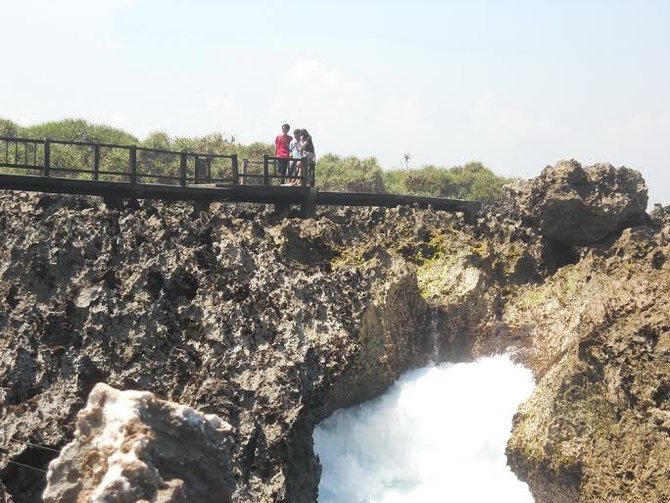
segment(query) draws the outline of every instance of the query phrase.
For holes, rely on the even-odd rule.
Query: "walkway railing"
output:
[[[186,151],[175,151],[137,146],[80,141],[70,141],[46,139],[42,140],[12,137],[0,137],[0,165],[5,173],[41,175],[47,177],[57,177],[107,181],[124,181],[132,183],[159,183],[185,186],[190,183],[238,183],[239,176],[237,155],[204,154]]]
[[[239,171],[238,156],[234,154],[228,155],[192,152],[186,150],[178,151],[129,145],[46,139],[35,139],[0,136],[0,167],[2,172],[12,174],[25,174],[102,181],[123,181],[131,183],[153,183],[185,186],[193,184],[229,184],[272,185],[284,183],[288,177],[277,172],[277,157],[265,155],[261,161],[244,159],[242,175]],[[293,180],[298,180],[302,186],[314,186],[313,170],[305,170],[305,175],[289,177]],[[262,171],[255,170],[253,166],[262,166]]]
[[[392,194],[334,192],[322,191],[314,187],[314,163],[303,159],[303,174],[281,174],[277,168],[277,161],[283,158],[265,155],[262,160],[243,160],[241,174],[238,165],[238,156],[180,151],[125,145],[81,141],[45,140],[0,136],[0,189],[101,196],[111,200],[123,198],[138,198],[172,200],[187,200],[205,204],[215,201],[249,202],[274,205],[280,212],[297,203],[305,216],[314,215],[317,205],[368,206],[385,206],[414,205],[464,213],[468,221],[474,221],[481,206],[480,202],[432,197]],[[298,180],[297,186],[280,186]]]
[[[315,186],[314,168],[313,164],[309,164],[306,159],[303,162],[303,175],[298,175],[292,172],[294,168],[293,164],[297,159],[279,157],[264,155],[262,160],[255,160],[243,159],[242,164],[242,171],[240,175],[240,184],[253,184],[257,181],[264,185],[271,185],[275,182],[280,183],[284,183],[288,181],[298,181],[301,186]],[[288,161],[289,172],[285,174],[280,173],[278,161]]]

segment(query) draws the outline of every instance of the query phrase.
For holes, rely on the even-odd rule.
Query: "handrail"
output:
[[[74,140],[28,138],[13,136],[0,136],[0,142],[4,142],[4,162],[0,154],[0,167],[38,171],[45,177],[51,177],[54,173],[59,174],[91,175],[92,180],[100,180],[100,176],[121,176],[133,185],[149,179],[174,181],[183,186],[190,182],[244,184],[246,179],[263,179],[262,185],[272,185],[272,181],[288,179],[299,180],[303,186],[314,186],[313,163],[309,163],[301,175],[278,174],[276,168],[276,160],[296,161],[300,159],[264,155],[262,160],[245,160],[240,174],[237,154],[221,154],[197,152],[186,149],[180,151],[142,146]],[[91,148],[88,153],[81,152],[73,162],[63,165],[58,150],[53,150],[55,145]],[[102,149],[119,149],[127,151],[127,162],[117,158],[117,164],[112,166],[103,162]],[[219,159],[230,159],[230,177],[220,171],[215,175],[211,172],[212,162]],[[146,159],[145,153],[174,156],[174,159]],[[248,173],[246,168],[253,165],[263,166],[262,174]],[[157,166],[169,167],[171,163],[178,161],[178,167],[173,165],[171,170],[161,173]],[[270,161],[274,164],[274,171],[270,171]],[[104,158],[108,160],[106,152]],[[191,163],[195,160],[195,166]]]
[[[237,155],[197,153],[188,150],[176,151],[139,146],[46,139],[32,139],[0,135],[0,141],[5,143],[4,148],[0,147],[0,166],[12,170],[26,170],[21,174],[0,172],[0,189],[95,195],[115,199],[124,197],[209,202],[219,200],[274,204],[281,212],[293,204],[300,204],[303,216],[314,215],[317,205],[380,206],[416,205],[464,213],[468,222],[473,223],[481,206],[477,201],[452,200],[433,197],[391,194],[323,192],[314,187],[314,160],[308,158],[301,175],[290,173],[277,173],[277,160],[299,160],[266,155],[260,160],[243,159],[240,171]],[[101,148],[119,148],[128,151],[120,155],[102,155]],[[89,151],[53,148],[54,144],[90,147]],[[274,180],[300,180],[300,185],[277,186]],[[262,173],[248,173],[249,165],[262,166]],[[217,159],[231,159],[229,167],[212,163]],[[174,155],[174,160],[142,154],[146,153]],[[246,184],[247,179],[263,179],[261,184]],[[274,170],[270,171],[271,160]]]
[[[196,155],[204,157],[219,158],[225,158],[232,159],[237,154],[220,154],[197,152],[186,149],[181,151],[177,151],[140,146],[141,145],[114,144],[110,143],[94,142],[75,140],[66,140],[46,138],[46,139],[16,137],[10,136],[0,136],[0,141],[24,143],[38,143],[43,144],[47,140],[52,144],[83,146],[109,148],[128,149],[135,148],[139,150],[159,153],[179,155],[185,152],[190,155]]]
[[[0,136],[0,141],[9,141],[23,143],[43,143],[45,139],[31,139],[19,137],[5,136]]]

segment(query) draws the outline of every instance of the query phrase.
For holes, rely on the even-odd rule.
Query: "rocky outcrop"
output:
[[[520,407],[508,446],[508,460],[515,472],[528,483],[537,503],[622,501],[637,502],[670,500],[670,428],[670,318],[670,269],[662,258],[670,253],[670,227],[654,234],[649,228],[626,229],[613,245],[590,249],[577,264],[565,266],[542,284],[522,287],[509,302],[496,326],[502,334],[526,340],[516,356],[534,369],[539,381],[531,399]]]
[[[213,205],[209,212],[200,212],[184,204],[156,204],[146,201],[110,210],[99,199],[6,193],[0,198],[0,303],[0,397],[3,407],[0,417],[0,447],[8,456],[0,458],[0,480],[18,501],[38,501],[45,484],[42,472],[12,464],[9,459],[44,471],[59,450],[73,438],[77,414],[96,382],[105,382],[118,389],[150,391],[159,397],[217,415],[232,426],[231,468],[235,486],[232,501],[314,502],[320,473],[311,438],[314,425],[337,407],[358,403],[380,392],[406,369],[426,361],[427,304],[420,294],[410,248],[419,222],[429,212],[409,210],[334,210],[316,220],[279,220],[260,207]],[[447,226],[458,236],[464,235],[459,218],[437,213],[423,227],[439,233]],[[398,243],[381,256],[373,243]]]
[[[7,494],[5,490],[4,485],[0,484],[0,502],[3,503],[11,503],[12,501],[11,497]]]
[[[184,205],[143,202],[108,209],[99,199],[4,193],[0,202],[0,306],[0,450],[0,488],[17,501],[38,501],[45,484],[42,473],[11,464],[9,460],[43,469],[75,435],[76,416],[97,381],[122,389],[142,390],[216,416],[231,425],[229,455],[235,502],[314,502],[321,468],[311,449],[313,426],[334,410],[376,396],[404,370],[431,359],[456,361],[507,351],[534,370],[538,388],[517,414],[508,449],[509,464],[530,486],[537,502],[663,501],[667,499],[668,447],[668,336],[670,227],[663,207],[645,217],[646,189],[636,173],[603,165],[584,169],[572,161],[544,171],[539,180],[524,183],[511,199],[483,213],[475,226],[456,215],[412,208],[324,210],[313,220],[279,219],[257,206],[213,205],[208,213]]]
[[[584,168],[577,161],[572,160],[557,163],[544,169],[538,177],[529,181],[517,183],[509,187],[509,196],[515,201],[517,214],[538,228],[540,234],[561,243],[582,246],[598,243],[619,233],[625,228],[646,223],[647,189],[643,179],[638,172],[624,167],[616,168],[609,164],[597,164]]]
[[[79,501],[125,501],[172,502],[196,501],[203,502],[230,502],[235,486],[230,466],[231,426],[214,415],[203,415],[191,408],[158,399],[150,392],[120,391],[99,382],[91,391],[86,407],[77,414],[74,440],[63,448],[59,456],[49,466],[43,499],[45,503],[63,503]]]

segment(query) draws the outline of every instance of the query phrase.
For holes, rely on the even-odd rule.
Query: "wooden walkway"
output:
[[[402,205],[415,205],[439,210],[464,213],[468,221],[472,221],[481,207],[481,202],[397,194],[355,193],[322,191],[314,187],[314,172],[308,169],[304,176],[296,177],[301,184],[296,186],[281,186],[283,176],[274,171],[274,157],[264,156],[263,160],[253,161],[244,160],[240,169],[237,156],[154,149],[135,146],[69,141],[0,137],[0,189],[101,196],[110,199],[133,198],[141,199],[184,200],[205,204],[217,201],[245,202],[271,204],[280,209],[299,204],[305,216],[312,216],[319,205],[344,206],[369,206],[392,207]]]

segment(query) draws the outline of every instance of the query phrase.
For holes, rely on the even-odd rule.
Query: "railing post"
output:
[[[239,185],[239,175],[238,158],[237,154],[233,154],[231,159],[232,163],[232,172],[233,184],[237,185],[238,183]]]
[[[263,182],[265,186],[269,185],[269,157],[266,153],[263,158]]]
[[[48,178],[50,175],[51,160],[50,159],[51,155],[50,148],[51,143],[49,139],[45,137],[44,144],[44,160],[43,175]]]
[[[182,186],[186,186],[187,164],[187,153],[184,149],[180,154],[180,185]]]
[[[242,168],[242,172],[241,185],[245,185],[246,183],[246,176],[248,172],[248,167],[249,163],[248,159],[244,158],[243,161]]]
[[[130,182],[132,184],[137,184],[137,151],[136,146],[130,146],[129,151],[129,160]]]
[[[93,172],[94,180],[99,180],[100,157],[100,148],[97,144],[93,146]]]

